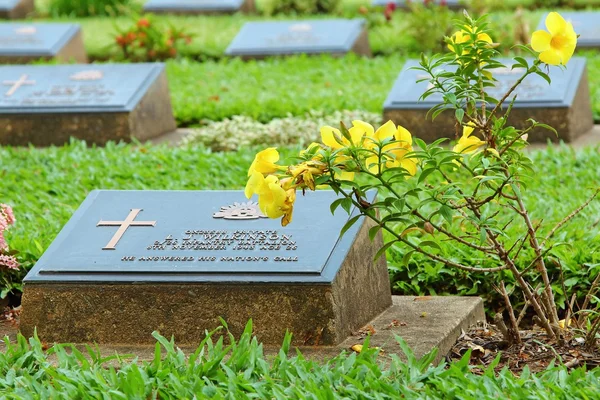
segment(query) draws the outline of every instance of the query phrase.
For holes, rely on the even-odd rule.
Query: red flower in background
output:
[[[391,21],[392,17],[393,14],[396,9],[396,3],[394,2],[390,2],[388,3],[387,3],[384,13],[385,18],[387,21]]]

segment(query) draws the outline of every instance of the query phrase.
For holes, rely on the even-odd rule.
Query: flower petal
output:
[[[561,56],[554,50],[550,49],[545,51],[540,54],[539,59],[543,62],[550,65],[560,65],[561,61]]]
[[[553,36],[564,32],[567,26],[566,22],[562,16],[556,12],[550,12],[546,18],[545,23],[547,29]]]
[[[377,130],[374,135],[376,140],[382,141],[382,140],[393,137],[396,131],[396,127],[394,123],[390,120],[384,124],[380,127]]]
[[[327,146],[333,149],[338,149],[343,146],[335,139],[334,135],[339,137],[337,138],[342,138],[341,132],[337,129],[329,126],[324,126],[320,129],[322,142]]]
[[[400,142],[399,145],[404,148],[408,148],[413,145],[412,144],[412,136],[410,132],[405,128],[400,125],[398,125],[397,130],[395,134],[395,139]]]
[[[542,30],[538,30],[533,33],[531,40],[531,45],[534,51],[538,52],[542,52],[548,50],[551,46],[551,41],[552,37],[550,33]]]
[[[244,192],[246,197],[249,199],[256,193],[260,191],[260,187],[264,182],[264,178],[262,174],[256,171],[254,171],[251,175],[247,182]]]

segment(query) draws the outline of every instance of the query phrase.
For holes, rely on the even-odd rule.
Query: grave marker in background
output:
[[[255,11],[255,0],[148,0],[144,6],[144,11],[154,13],[192,14],[214,14],[242,12],[249,13]]]
[[[0,64],[12,64],[25,63],[42,59],[48,60],[53,59],[63,62],[71,62],[86,63],[87,61],[81,30],[79,24],[37,23],[0,23]]]
[[[30,13],[34,11],[34,0],[0,0],[0,19],[19,19],[24,18]]]
[[[103,145],[110,140],[128,140],[132,137],[142,140],[149,139],[176,129],[170,101],[168,86],[163,64],[148,64],[57,65],[49,66],[0,66],[0,145],[26,145],[30,143],[37,146],[60,145],[68,142],[70,137],[83,139],[90,143]]]
[[[540,128],[531,131],[528,138],[530,142],[551,140],[556,141],[560,139],[569,142],[593,128],[593,121],[585,59],[580,57],[572,57],[565,71],[557,67],[550,67],[551,85],[537,75],[529,76],[516,91],[517,98],[507,124],[519,127],[529,126],[524,122],[530,118],[549,125],[558,130],[558,139],[552,131]],[[384,119],[390,119],[406,128],[414,135],[428,142],[444,137],[454,138],[456,134],[454,124],[454,114],[449,111],[441,113],[433,122],[426,114],[435,105],[441,103],[441,95],[431,95],[424,101],[418,100],[426,90],[429,83],[425,81],[419,83],[415,81],[426,77],[423,72],[409,69],[418,65],[418,60],[408,60],[384,103]],[[521,70],[508,68],[504,70],[495,70],[494,75],[498,81],[497,88],[489,92],[492,97],[499,99],[514,83],[522,74]],[[509,59],[500,59],[504,65],[513,65],[513,61]],[[503,107],[507,107],[510,101],[506,101]]]
[[[389,277],[384,256],[374,262],[374,255],[383,244],[380,232],[372,243],[368,234],[372,222],[361,219],[340,238],[338,233],[350,217],[341,209],[332,216],[329,205],[337,197],[333,191],[319,191],[296,198],[293,224],[282,227],[279,220],[264,218],[255,203],[248,203],[241,191],[94,191],[86,199],[25,279],[21,328],[25,335],[31,335],[36,325],[39,337],[46,341],[145,344],[153,344],[152,331],[156,330],[168,337],[174,334],[177,343],[199,343],[206,331],[220,326],[219,316],[224,318],[234,334],[238,335],[251,317],[254,323],[254,331],[263,343],[279,345],[288,329],[293,332],[296,344],[336,345],[392,305]]]
[[[572,23],[576,33],[580,35],[577,41],[577,48],[600,48],[600,12],[561,12],[561,15],[568,21]],[[545,23],[547,14],[543,16],[538,25],[537,30],[546,30]]]
[[[300,54],[326,54],[341,55],[351,52],[363,55],[370,56],[371,52],[364,20],[360,19],[345,20],[340,18],[332,20],[280,21],[266,22],[249,22],[245,24],[226,50],[226,54],[230,56],[240,56],[247,59],[252,58],[263,58],[269,56]]]

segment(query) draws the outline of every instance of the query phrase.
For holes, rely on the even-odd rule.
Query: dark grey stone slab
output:
[[[16,19],[25,17],[34,10],[34,0],[0,0],[0,18],[9,19]]]
[[[575,57],[570,61],[566,70],[558,67],[549,67],[549,74],[552,80],[551,85],[537,75],[529,76],[515,92],[517,96],[512,115],[516,117],[514,121],[525,121],[530,117],[555,127],[559,132],[561,138],[569,141],[592,128],[593,120],[589,96],[585,58]],[[427,140],[454,136],[454,124],[449,113],[444,113],[434,121],[435,126],[425,121],[425,112],[441,101],[441,96],[436,94],[429,97],[425,101],[420,100],[421,95],[427,90],[429,83],[425,81],[417,83],[416,81],[427,77],[422,72],[410,68],[418,65],[418,60],[409,60],[403,68],[384,104],[384,115],[403,125],[417,136]],[[523,74],[521,69],[511,70],[510,67],[504,70],[495,70],[494,75],[498,81],[495,88],[488,89],[491,96],[499,99],[516,81]],[[540,131],[530,136],[530,140],[545,140],[552,137],[554,133]],[[501,59],[504,64],[510,66],[514,63],[509,59]],[[502,107],[507,108],[509,100]]]
[[[81,30],[79,24],[45,23],[0,23],[0,62],[8,62],[12,63],[32,61],[40,58],[49,59],[56,58],[63,61],[88,62],[81,37]]]
[[[0,66],[0,143],[17,145],[31,143],[38,145],[63,143],[73,136],[101,144],[109,140],[127,139],[132,136],[140,139],[153,137],[175,129],[163,64],[148,64],[55,65],[49,66]]]
[[[568,21],[572,23],[576,33],[580,35],[577,42],[577,48],[596,48],[600,47],[600,12],[561,12],[561,15]],[[545,26],[545,22],[547,15],[546,13],[540,20],[537,29],[540,30],[547,30]]]
[[[212,13],[232,13],[240,11],[248,12],[254,10],[254,0],[148,0],[144,6],[144,12],[165,13],[195,14]]]
[[[404,8],[408,7],[407,0],[373,0],[371,5],[380,6],[386,6],[388,3],[393,2],[399,7]],[[446,4],[449,8],[454,9],[464,8],[464,1],[460,0],[446,0]],[[424,3],[424,0],[409,0],[416,3]],[[442,4],[441,0],[432,0],[436,4]]]
[[[173,334],[180,343],[198,343],[206,330],[212,330],[221,324],[219,317],[224,318],[232,332],[239,335],[250,318],[254,321],[254,331],[265,344],[280,344],[287,329],[295,334],[294,344],[332,345],[339,343],[392,305],[389,277],[384,256],[374,261],[375,252],[384,245],[380,231],[371,241],[368,233],[373,224],[370,220],[361,219],[340,238],[340,230],[350,217],[341,209],[331,216],[329,205],[337,196],[331,191],[318,191],[299,196],[295,205],[294,222],[282,228],[279,220],[261,219],[252,205],[235,205],[247,201],[241,191],[96,191],[91,193],[25,279],[20,328],[25,335],[31,335],[36,327],[39,337],[46,341],[139,344],[154,343],[150,334],[154,329],[169,337]]]
[[[99,281],[114,282],[146,281],[157,282],[198,282],[204,281],[249,282],[256,281],[289,282],[330,282],[335,276],[358,230],[358,225],[340,240],[339,233],[349,217],[341,210],[334,217],[329,210],[329,205],[336,197],[332,191],[321,191],[298,197],[294,215],[295,223],[281,228],[280,221],[266,218],[233,219],[229,214],[257,210],[248,207],[243,193],[236,191],[93,191],[25,279],[29,283],[74,281],[81,282]],[[151,221],[153,225],[129,227],[111,250],[105,249],[118,230],[119,226],[96,226],[102,221],[123,221],[133,214],[136,221]],[[221,212],[221,207],[233,207]]]
[[[331,20],[280,21],[262,22],[247,22],[226,50],[226,54],[231,56],[254,57],[261,57],[279,55],[302,54],[320,54],[324,53],[343,54],[354,51],[360,54],[370,55],[370,50],[364,27],[366,22],[361,19],[344,20],[339,18]],[[367,42],[357,45],[361,39]]]

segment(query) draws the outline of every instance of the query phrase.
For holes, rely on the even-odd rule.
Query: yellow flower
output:
[[[249,169],[248,174],[249,178],[253,173],[255,171],[259,172],[262,174],[268,174],[273,173],[282,168],[275,163],[279,160],[279,154],[276,148],[272,148],[268,148],[256,154],[255,158]]]
[[[413,158],[404,157],[409,153],[413,151],[412,142],[412,136],[409,131],[400,125],[396,126],[392,121],[388,121],[378,129],[373,136],[374,141],[367,147],[374,149],[378,146],[374,145],[378,141],[382,141],[393,137],[395,141],[391,143],[384,145],[381,150],[389,156],[383,163],[385,168],[403,167],[410,175],[414,176],[417,171],[417,160]],[[367,158],[366,163],[371,172],[376,173],[379,171],[379,157],[374,155]]]
[[[539,59],[546,64],[555,65],[566,65],[572,56],[574,52],[577,42],[577,36],[571,23],[564,20],[562,16],[555,12],[550,12],[546,18],[545,23],[549,32],[541,30],[536,31],[532,34],[531,45],[536,52],[540,52]]]
[[[254,170],[248,181],[245,190],[245,194],[247,198],[251,198],[253,194],[257,194],[259,198],[258,203],[261,210],[268,218],[279,218],[285,214],[284,206],[286,201],[286,191],[282,188],[281,184],[276,176],[270,175],[265,178],[260,172]]]
[[[471,40],[471,35],[469,26],[466,28],[469,30],[463,30],[455,32],[452,37],[452,43],[448,44],[448,48],[452,51],[456,53],[457,51],[455,44],[463,44]],[[487,43],[492,44],[493,42],[490,36],[486,33],[479,33],[477,36],[477,41],[483,41]],[[463,50],[462,55],[468,52]]]
[[[321,133],[322,142],[327,146],[335,150],[353,145],[359,145],[361,142],[364,136],[368,136],[373,134],[374,128],[369,124],[365,122],[356,120],[357,121],[353,121],[353,126],[348,130],[350,134],[352,143],[341,134],[340,130],[337,129],[330,126],[323,126],[320,131]],[[339,139],[341,143],[338,142]]]
[[[470,154],[475,152],[482,146],[486,145],[486,142],[473,135],[474,127],[468,125],[463,127],[463,132],[462,136],[452,150],[457,153]]]

